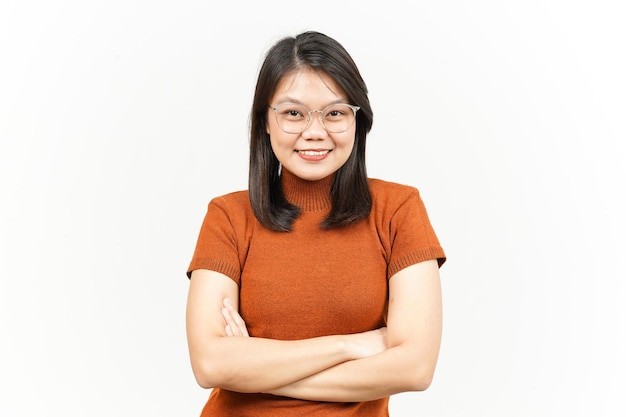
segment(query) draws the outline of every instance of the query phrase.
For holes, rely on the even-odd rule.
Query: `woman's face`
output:
[[[311,122],[305,130],[299,133],[287,133],[278,126],[275,110],[268,109],[267,128],[272,148],[275,155],[284,168],[300,178],[311,181],[320,180],[336,172],[348,159],[354,146],[356,127],[354,122],[347,131],[340,133],[332,133],[327,131],[320,121],[320,113],[311,113]],[[279,83],[269,104],[272,108],[287,103],[304,105],[309,110],[322,110],[331,104],[342,103],[348,104],[346,96],[342,89],[335,83],[333,79],[323,72],[309,69],[304,69],[285,75]]]

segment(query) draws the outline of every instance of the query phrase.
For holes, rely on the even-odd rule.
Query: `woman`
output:
[[[280,40],[268,52],[258,77],[251,117],[249,190],[224,195],[210,201],[189,269],[190,284],[187,309],[187,332],[192,368],[199,386],[213,389],[201,416],[388,416],[388,396],[399,392],[424,390],[430,385],[436,365],[441,337],[441,297],[438,271],[446,259],[416,188],[366,177],[365,143],[373,118],[364,81],[351,57],[339,43],[321,33],[307,32]]]

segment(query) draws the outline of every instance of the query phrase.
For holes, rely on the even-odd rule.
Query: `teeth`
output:
[[[327,150],[323,151],[298,151],[299,153],[310,156],[320,156],[325,154],[329,152],[330,151]]]

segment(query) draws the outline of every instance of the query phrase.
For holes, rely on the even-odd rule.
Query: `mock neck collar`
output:
[[[283,168],[281,174],[281,179],[284,196],[288,202],[299,207],[302,212],[308,212],[329,210],[331,206],[330,188],[334,177],[334,174],[317,181],[308,181],[300,178]]]

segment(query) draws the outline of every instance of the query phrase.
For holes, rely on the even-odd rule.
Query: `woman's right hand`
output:
[[[349,353],[352,359],[362,359],[383,352],[387,347],[387,328],[383,327],[378,329],[361,333],[351,334],[343,336]],[[245,322],[241,317],[229,299],[224,299],[223,304],[222,315],[225,321],[225,331],[227,336],[249,337]]]
[[[226,298],[223,301],[222,315],[225,321],[225,331],[227,336],[232,336],[249,337],[246,324],[242,317],[240,315],[237,309],[235,309],[230,299]]]
[[[382,352],[387,349],[387,328],[383,327],[375,330],[355,334],[343,335],[344,340],[349,353],[352,359],[362,359]],[[224,299],[223,304],[222,315],[225,321],[225,331],[227,336],[249,337],[248,332],[244,321],[229,299]]]

